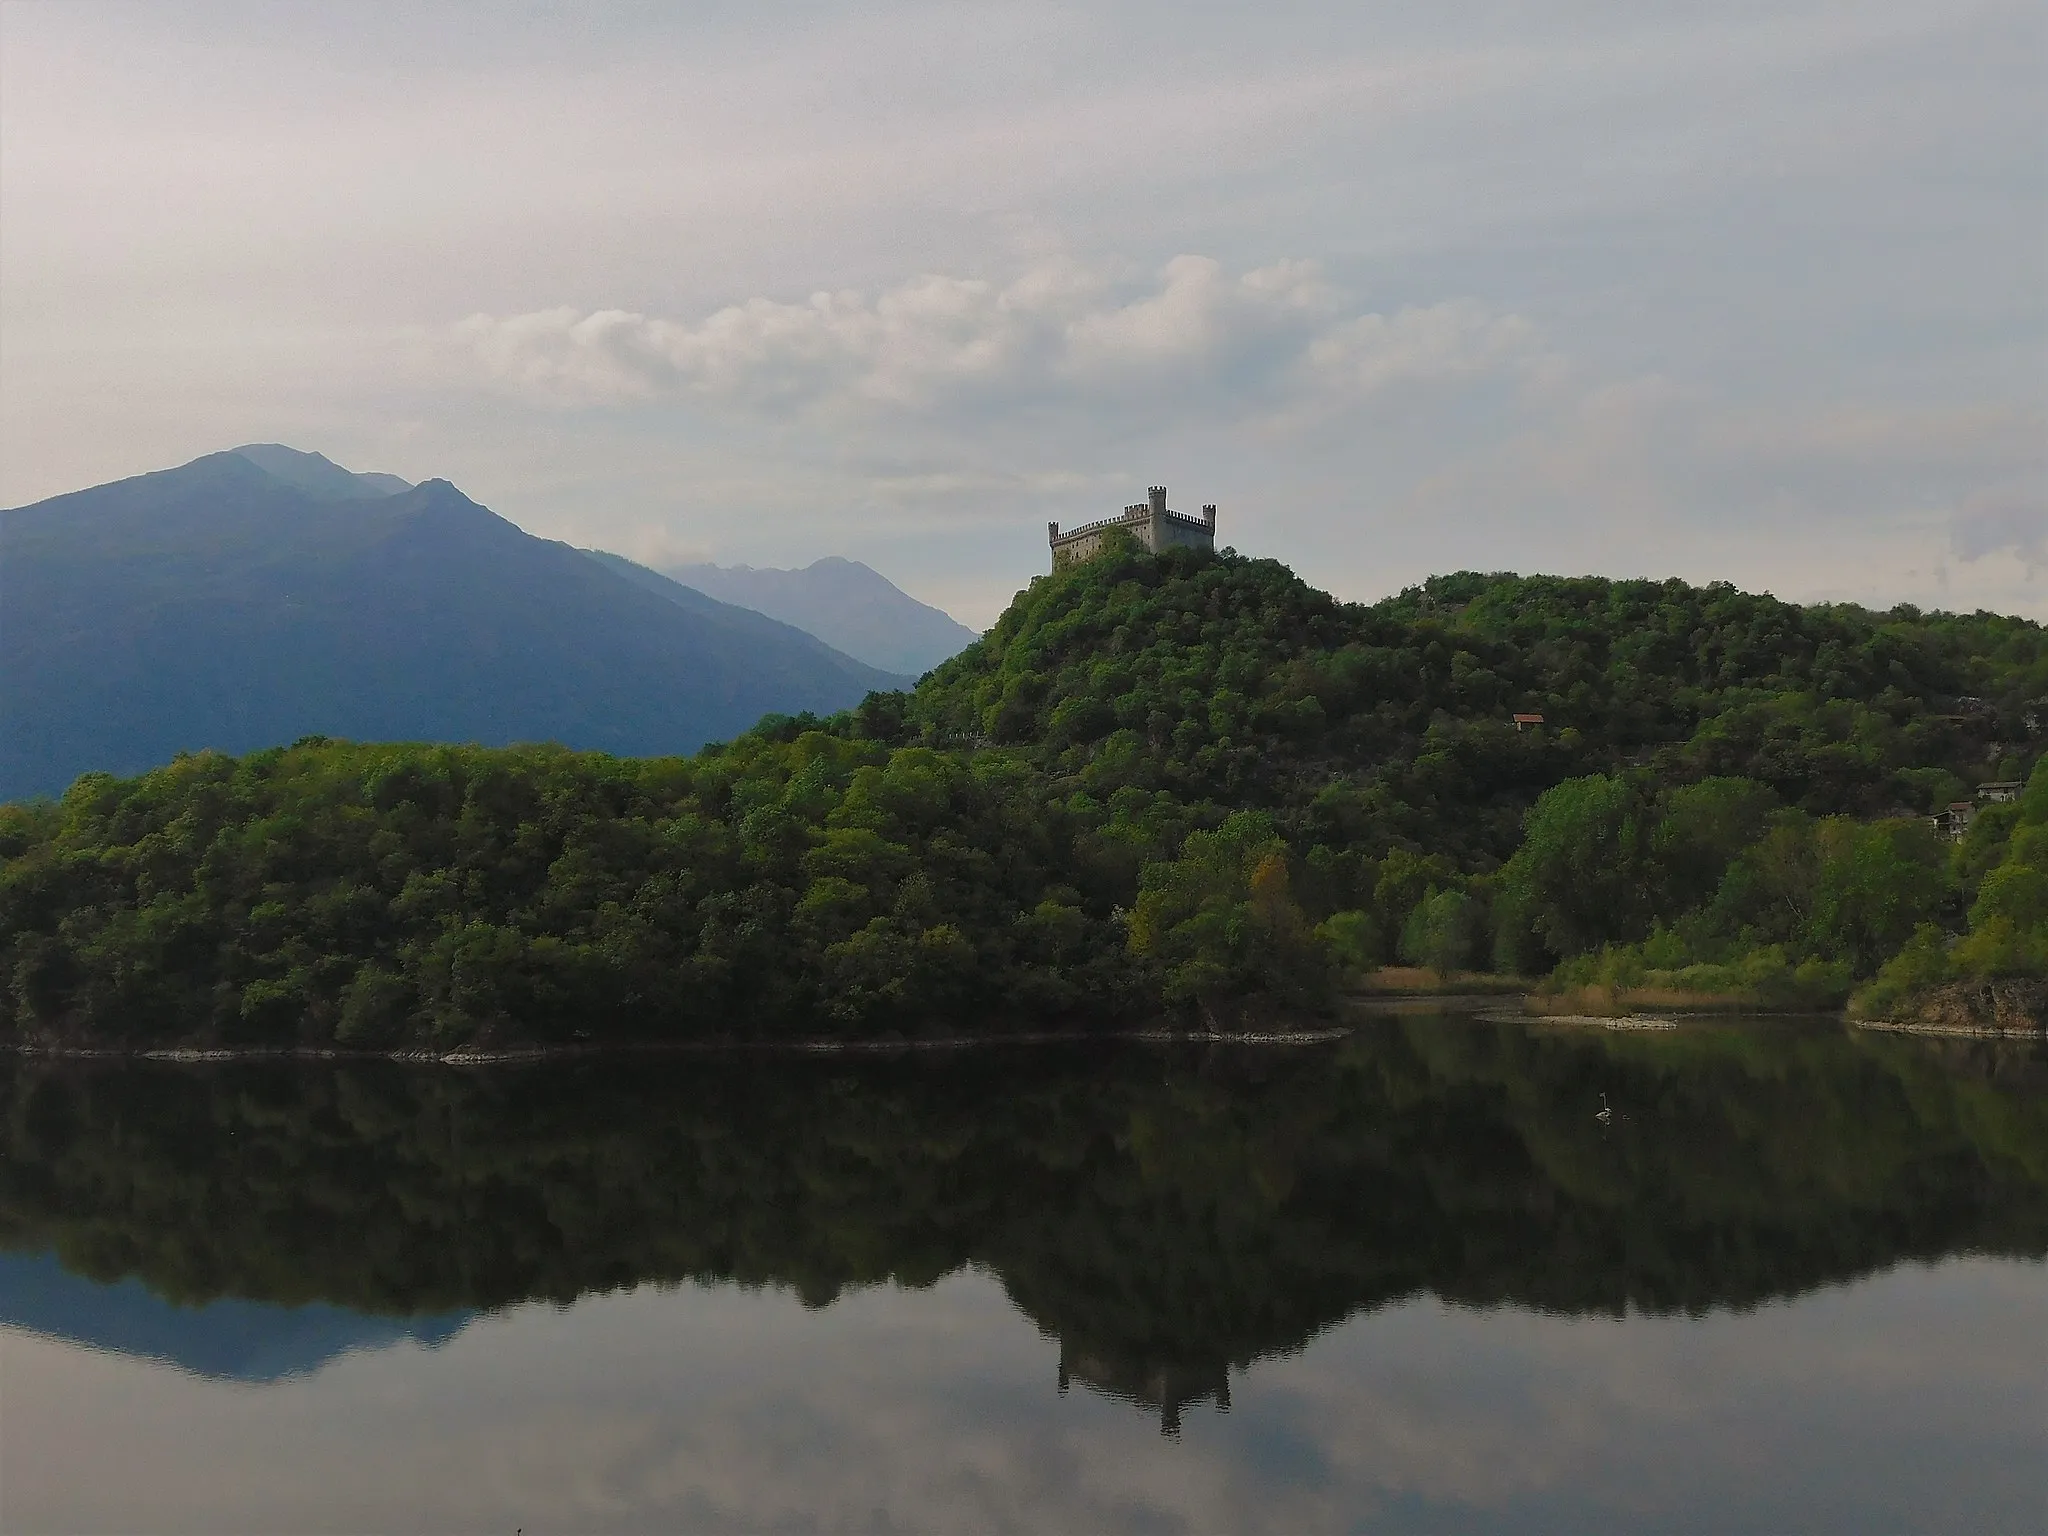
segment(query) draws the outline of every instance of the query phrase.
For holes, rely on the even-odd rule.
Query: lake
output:
[[[0,1061],[0,1529],[11,1531],[1274,1531],[2036,1531],[2048,1516],[2048,1055],[2038,1043],[1870,1035],[1830,1021],[1719,1021],[1650,1032],[1413,1014],[1321,1044],[1008,1046],[863,1056],[715,1052],[467,1068],[385,1063]]]

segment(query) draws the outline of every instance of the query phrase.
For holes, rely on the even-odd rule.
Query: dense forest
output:
[[[1381,1021],[1335,1042],[1279,1048],[1096,1045],[845,1059],[728,1052],[652,1060],[594,1059],[458,1073],[377,1061],[154,1064],[0,1058],[0,1250],[56,1253],[70,1271],[108,1281],[130,1276],[184,1304],[229,1297],[418,1315],[666,1281],[785,1286],[815,1306],[861,1284],[927,1285],[967,1265],[990,1271],[1058,1345],[1070,1373],[1115,1390],[1196,1395],[1357,1310],[1415,1294],[1576,1314],[1689,1313],[1751,1306],[1916,1260],[1973,1252],[2037,1258],[2048,1252],[2048,1104],[2038,1043],[1923,1040],[1779,1023],[1659,1032],[1607,1032],[1424,1017]],[[1603,1092],[1620,1111],[1611,1124],[1594,1117]]]
[[[1724,586],[1458,574],[1368,607],[1338,603],[1273,562],[1184,551],[1153,558],[1127,546],[1033,582],[985,638],[920,682],[829,719],[777,717],[691,758],[628,759],[558,749],[303,742],[234,759],[198,753],[131,780],[87,774],[59,800],[0,807],[0,1029],[18,1042],[433,1049],[576,1041],[909,1036],[1114,1025],[1164,1016],[1219,1024],[1314,1015],[1346,976],[1388,962],[1554,976],[1559,985],[1661,983],[1731,996],[1899,1009],[1955,980],[2038,976],[2048,969],[2048,632],[2019,618],[1791,605]],[[1985,806],[1953,842],[1927,819],[1988,781],[2027,782],[2019,799]]]

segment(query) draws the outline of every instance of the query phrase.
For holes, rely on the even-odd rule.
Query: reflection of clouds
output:
[[[266,1389],[232,1388],[36,1340],[0,1342],[6,1433],[0,1444],[0,1518],[9,1528],[404,1529],[1319,1530],[1357,1525],[1537,1528],[1698,1522],[1720,1528],[2010,1528],[2041,1505],[2044,1387],[2039,1345],[2048,1311],[2041,1265],[1962,1260],[1895,1273],[1747,1314],[1685,1319],[1570,1319],[1411,1302],[1350,1320],[1294,1356],[1259,1363],[1233,1383],[1233,1412],[1191,1408],[1179,1443],[1162,1440],[1155,1416],[1083,1391],[1055,1394],[1057,1342],[1037,1335],[985,1275],[960,1274],[922,1293],[871,1289],[809,1313],[783,1294],[695,1288],[591,1298],[565,1311],[534,1305],[482,1320],[435,1355],[409,1349],[342,1360],[314,1379]]]
[[[1710,1529],[2006,1528],[2048,1494],[2041,1458],[2048,1394],[2038,1342],[2048,1318],[2041,1265],[1963,1261],[1933,1269],[1913,1268],[1744,1314],[1717,1313],[1703,1319],[1567,1319],[1508,1312],[1474,1313],[1424,1301],[1397,1309],[1380,1329],[1347,1324],[1331,1343],[1273,1372],[1302,1397],[1302,1416],[1339,1413],[1360,1432],[1330,1436],[1334,1483],[1451,1508],[1500,1511],[1517,1529],[1633,1515],[1664,1527],[1691,1518]],[[1247,1404],[1273,1390],[1255,1373]]]

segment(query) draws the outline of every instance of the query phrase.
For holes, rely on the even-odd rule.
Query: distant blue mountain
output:
[[[275,478],[319,501],[371,500],[412,489],[412,484],[394,475],[378,473],[355,473],[342,468],[318,453],[305,452],[277,444],[251,444],[232,450],[235,455],[253,463]]]
[[[362,740],[549,741],[631,755],[685,753],[740,732],[768,713],[833,712],[907,679],[856,661],[797,628],[704,596],[684,603],[566,545],[532,537],[443,482],[354,474],[326,459],[273,444],[208,455],[190,464],[0,512],[0,800],[60,791],[83,771],[140,772],[184,750],[252,751],[315,733]]]
[[[973,643],[979,635],[940,610],[912,598],[866,564],[836,556],[823,558],[799,570],[699,564],[669,568],[664,574],[711,597],[756,610],[803,629],[849,655],[885,670],[919,676]]]
[[[749,605],[719,600],[672,577],[609,552],[590,550],[582,552],[605,568],[687,610],[758,635],[765,642],[781,645],[796,644],[818,647],[841,655],[811,630],[794,621],[772,616]],[[885,672],[896,687],[914,687],[921,670]]]
[[[321,1304],[291,1307],[227,1299],[196,1307],[180,1307],[157,1296],[133,1278],[106,1285],[69,1273],[53,1254],[29,1256],[0,1254],[0,1326],[130,1357],[161,1361],[201,1376],[264,1384],[311,1373],[347,1352],[387,1348],[407,1341],[433,1349],[453,1338],[478,1314],[468,1311],[408,1318],[375,1317]]]

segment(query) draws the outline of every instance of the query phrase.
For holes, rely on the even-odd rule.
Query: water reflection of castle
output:
[[[1158,1364],[1140,1361],[1119,1361],[1083,1352],[1070,1353],[1063,1343],[1058,1370],[1058,1392],[1065,1394],[1074,1380],[1105,1396],[1159,1412],[1162,1434],[1174,1439],[1180,1435],[1182,1408],[1212,1400],[1220,1412],[1228,1412],[1231,1407],[1227,1365],[1222,1362],[1194,1364]]]

